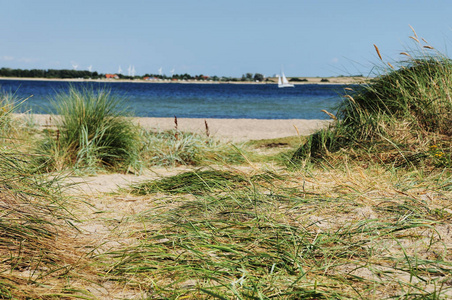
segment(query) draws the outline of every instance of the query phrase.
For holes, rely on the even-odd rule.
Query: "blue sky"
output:
[[[71,69],[86,70],[91,66],[92,70],[104,73],[117,72],[120,65],[125,75],[129,66],[135,66],[136,74],[157,73],[160,66],[168,76],[173,68],[176,73],[182,73],[240,77],[244,73],[261,73],[268,76],[278,73],[282,65],[287,76],[330,76],[362,74],[367,76],[378,61],[373,44],[378,46],[385,60],[390,62],[401,59],[399,53],[414,46],[409,36],[413,35],[410,25],[435,48],[448,54],[447,47],[452,43],[452,2],[448,0],[419,1],[415,0],[249,0],[145,0],[140,1],[92,0],[67,1],[63,0],[0,0],[0,67],[31,69]]]

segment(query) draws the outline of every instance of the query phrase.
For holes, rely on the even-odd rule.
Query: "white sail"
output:
[[[290,87],[294,87],[294,85],[292,84],[290,84],[285,75],[282,71],[281,74],[278,79],[278,87],[281,88]]]

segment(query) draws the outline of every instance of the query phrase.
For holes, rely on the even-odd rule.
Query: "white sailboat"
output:
[[[281,72],[281,74],[278,78],[278,88],[294,87],[294,85],[292,84],[290,84],[285,75],[284,72]]]

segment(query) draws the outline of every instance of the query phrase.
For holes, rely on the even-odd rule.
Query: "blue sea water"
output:
[[[71,85],[77,87],[84,86],[109,89],[114,94],[123,98],[133,115],[141,117],[172,117],[176,116],[180,118],[223,118],[272,119],[328,119],[329,117],[320,110],[325,109],[334,113],[334,109],[341,100],[340,95],[343,91],[344,85],[319,85],[311,84],[297,85],[293,88],[278,89],[276,84],[207,84],[115,82],[101,83],[27,80],[0,80],[1,89],[15,94],[18,99],[24,99],[32,95],[21,107],[21,111],[29,110],[34,113],[52,113],[50,102],[57,92],[67,91]]]

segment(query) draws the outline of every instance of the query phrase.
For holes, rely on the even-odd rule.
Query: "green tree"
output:
[[[264,81],[264,76],[262,74],[258,73],[257,72],[254,76],[254,81],[258,81],[260,82]]]

